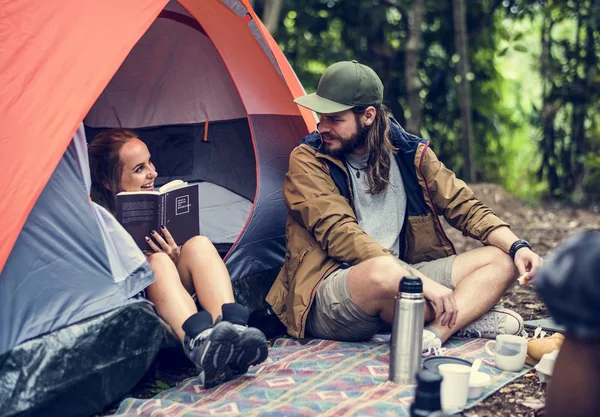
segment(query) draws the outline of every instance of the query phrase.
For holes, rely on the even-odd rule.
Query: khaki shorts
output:
[[[361,341],[371,339],[382,326],[383,322],[378,316],[370,316],[359,308],[351,298],[348,281],[348,277],[352,267],[345,269],[339,269],[333,272],[318,285],[316,296],[308,316],[306,326],[306,331],[309,336],[325,339],[345,341]],[[410,265],[433,280],[449,288],[453,288],[451,277],[452,267],[455,255],[431,261]]]

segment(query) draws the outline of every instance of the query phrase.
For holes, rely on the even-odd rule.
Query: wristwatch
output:
[[[522,239],[517,239],[511,246],[509,250],[509,254],[512,259],[514,260],[517,251],[525,247],[531,249],[531,247],[530,243],[526,240]]]

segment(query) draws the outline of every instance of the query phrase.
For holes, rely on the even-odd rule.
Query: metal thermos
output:
[[[400,280],[399,290],[396,296],[390,347],[390,353],[389,380],[399,384],[415,384],[415,377],[421,366],[423,329],[424,325],[424,302],[421,279],[417,277],[405,277]]]

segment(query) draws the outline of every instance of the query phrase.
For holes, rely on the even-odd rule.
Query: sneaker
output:
[[[442,344],[440,339],[436,337],[434,333],[428,330],[424,329],[423,331],[422,348],[422,354],[426,356],[433,354],[437,356],[441,351],[441,346]]]
[[[234,357],[229,366],[233,373],[238,375],[247,373],[249,367],[264,362],[268,356],[268,346],[266,337],[261,331],[255,328],[236,324],[232,324],[233,328],[238,332],[239,338]]]
[[[239,337],[238,332],[231,323],[222,321],[212,327],[204,331],[192,338],[186,334],[183,344],[184,351],[186,355],[196,366],[205,388],[210,388],[224,381],[228,378],[228,364],[233,360],[235,351],[238,344]]]
[[[514,311],[509,309],[498,307],[494,307],[487,313],[477,320],[468,325],[454,334],[455,337],[474,338],[487,338],[492,339],[501,334],[520,335],[524,328],[524,322],[522,317]]]

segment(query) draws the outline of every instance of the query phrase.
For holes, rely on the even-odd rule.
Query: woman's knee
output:
[[[182,247],[182,253],[189,251],[199,253],[205,253],[208,251],[213,251],[216,249],[212,243],[206,236],[201,236],[199,235],[189,239]]]
[[[147,259],[147,260],[153,270],[167,268],[171,265],[168,264],[173,264],[171,259],[166,253],[162,252],[152,253]]]
[[[154,274],[155,278],[155,282],[166,280],[174,281],[178,281],[179,277],[177,269],[175,265],[169,256],[162,252],[158,252],[160,253],[155,253],[149,256],[147,259]]]

